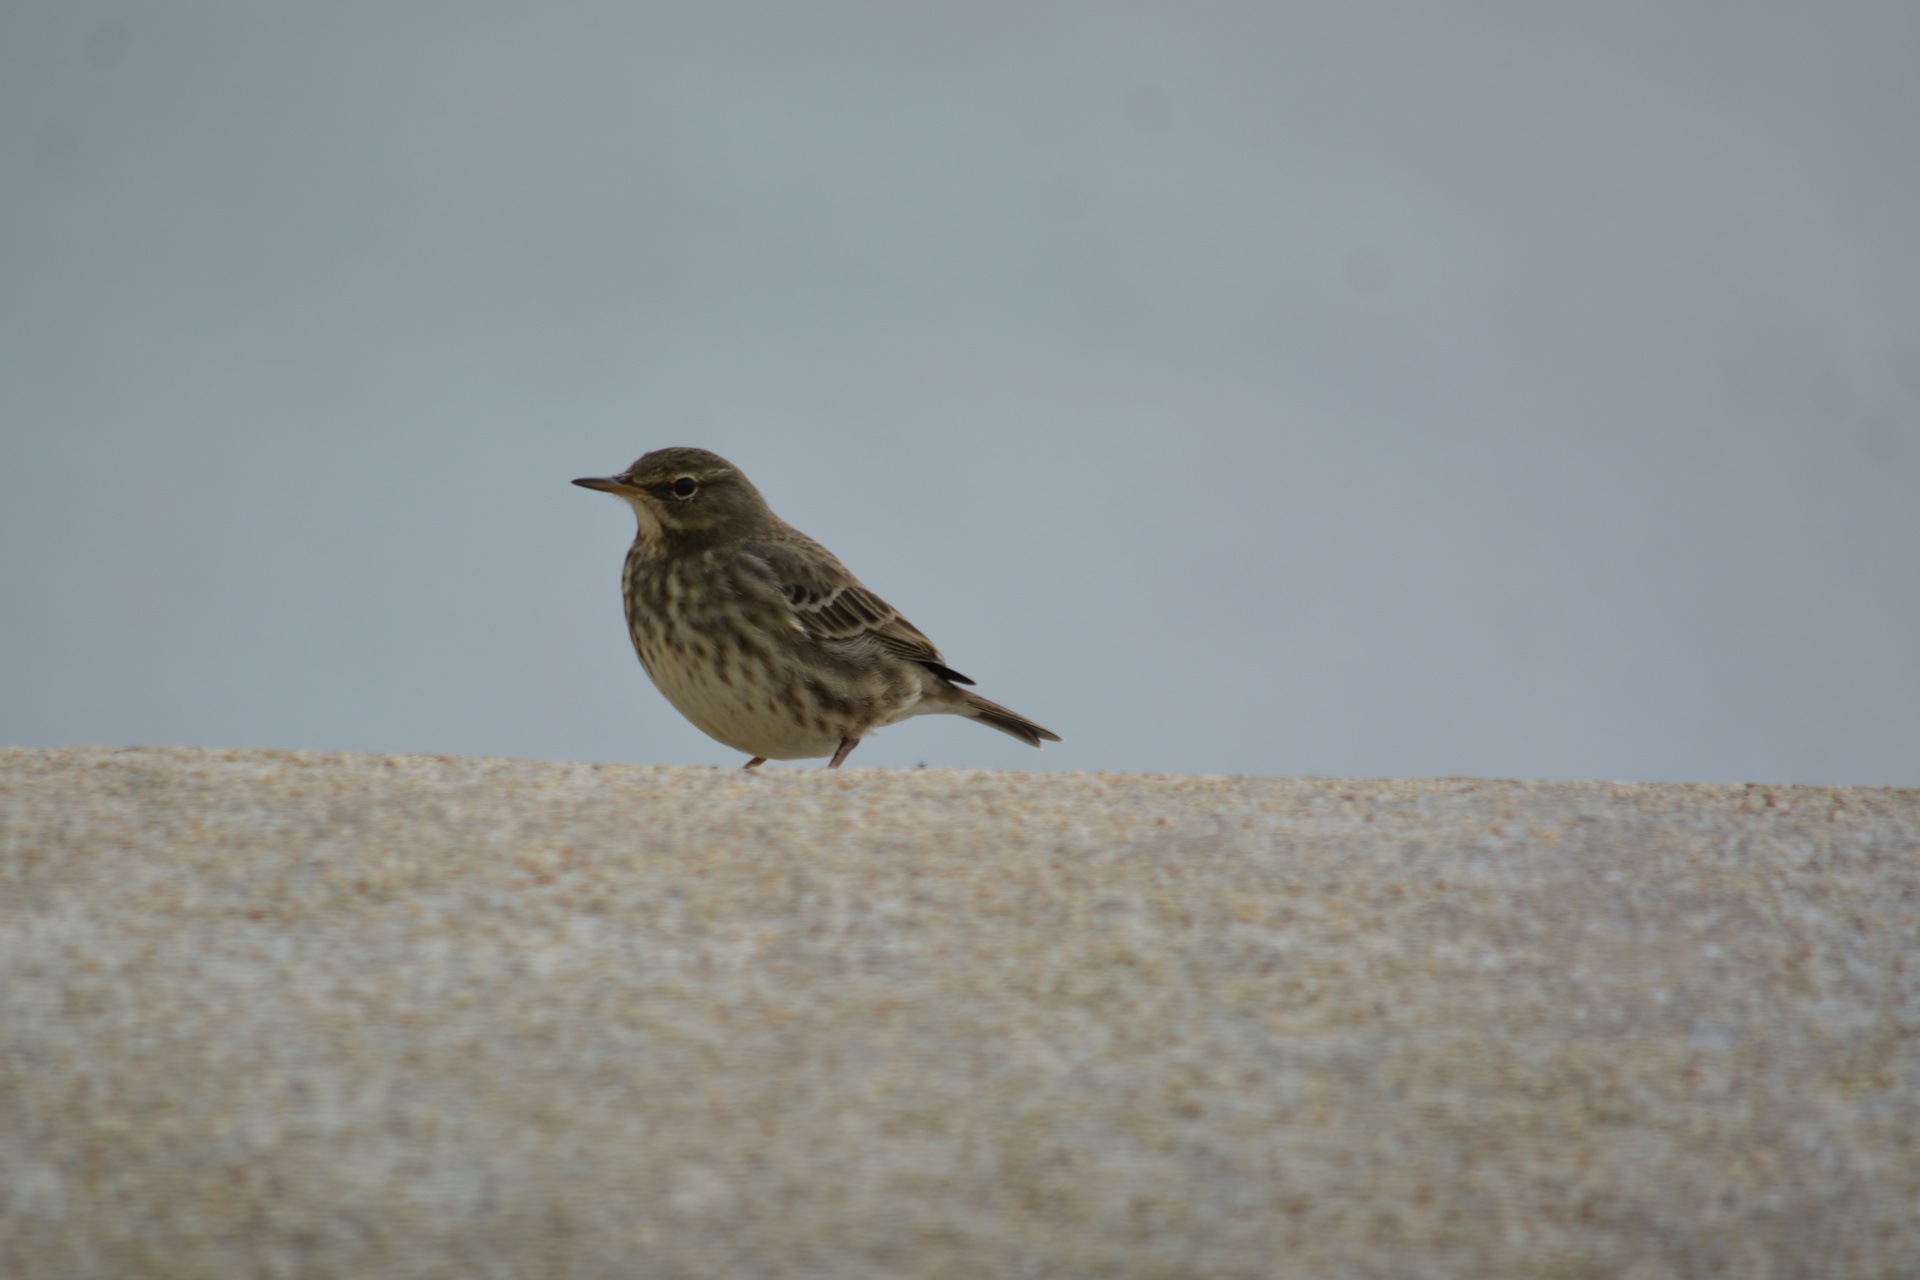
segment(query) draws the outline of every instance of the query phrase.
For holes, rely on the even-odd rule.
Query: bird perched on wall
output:
[[[573,484],[617,495],[633,507],[639,527],[624,564],[623,595],[629,631],[641,663],[658,689],[681,714],[710,737],[750,756],[746,769],[773,759],[831,758],[828,767],[837,769],[867,733],[913,716],[936,713],[964,715],[1037,747],[1059,735],[960,686],[975,683],[949,667],[931,640],[854,577],[830,551],[780,519],[743,472],[713,452],[674,446],[650,452],[615,477],[576,479]]]

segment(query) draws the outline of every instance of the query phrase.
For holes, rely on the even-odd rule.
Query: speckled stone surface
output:
[[[1920,1277],[1920,790],[1310,780],[861,770],[764,772],[165,748],[0,751],[0,1275],[39,1277]]]

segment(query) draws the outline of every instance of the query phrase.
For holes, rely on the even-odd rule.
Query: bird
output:
[[[825,547],[781,519],[739,467],[705,448],[669,447],[648,452],[617,476],[576,478],[572,484],[624,498],[637,517],[637,532],[624,561],[622,589],[628,631],[644,671],[672,706],[706,735],[751,757],[743,767],[752,770],[768,761],[830,757],[828,768],[839,768],[862,739],[877,729],[922,714],[963,715],[1035,746],[1062,739],[1049,729],[964,687],[976,683],[951,667],[931,640],[859,580]]]

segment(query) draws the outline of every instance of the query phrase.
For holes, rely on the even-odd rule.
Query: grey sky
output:
[[[568,486],[667,443],[715,448],[935,639],[982,690],[1065,734],[1043,754],[957,719],[914,720],[863,746],[854,763],[1192,771],[1920,782],[1920,5],[1840,3],[942,5],[27,3],[0,11],[0,741],[216,743],[733,764],[654,694],[625,642],[616,579],[631,520],[619,502]]]

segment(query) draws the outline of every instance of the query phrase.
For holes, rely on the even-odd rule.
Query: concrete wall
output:
[[[0,751],[0,1273],[10,1277],[1245,1277],[1920,1276],[1920,791],[867,771],[733,771],[159,748]]]

